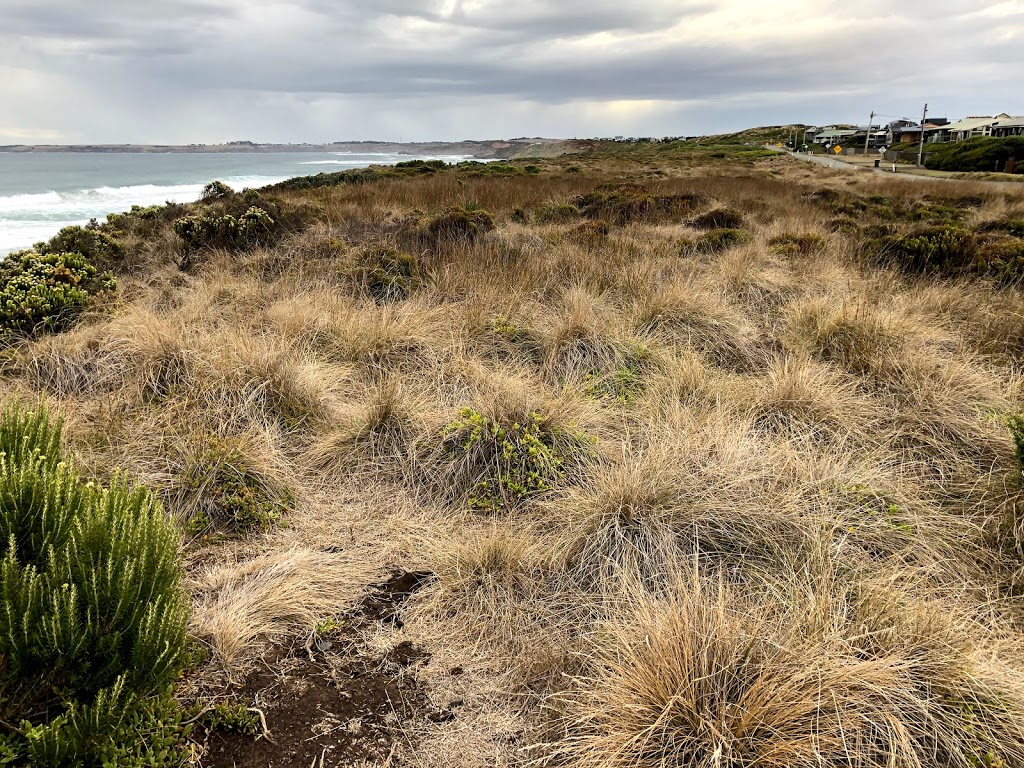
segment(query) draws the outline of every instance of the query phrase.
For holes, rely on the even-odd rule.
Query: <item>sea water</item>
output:
[[[455,163],[467,157],[422,157],[394,154],[316,153],[299,152],[291,153],[0,153],[0,255],[27,248],[56,234],[62,227],[105,218],[107,214],[128,210],[131,206],[196,201],[204,185],[213,180],[221,180],[237,190],[260,187],[293,177],[419,159],[441,159]]]

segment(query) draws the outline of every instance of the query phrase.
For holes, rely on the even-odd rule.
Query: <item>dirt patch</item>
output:
[[[416,680],[415,669],[430,662],[430,654],[409,641],[402,642],[382,655],[368,651],[359,639],[374,622],[401,628],[400,609],[412,594],[434,578],[430,573],[401,571],[376,587],[351,614],[340,618],[336,626],[317,635],[304,645],[264,659],[263,665],[250,674],[233,696],[264,713],[270,738],[218,731],[210,735],[203,765],[212,768],[306,768],[388,760],[410,721],[448,722],[456,716],[453,708],[438,711],[430,706],[425,692]]]

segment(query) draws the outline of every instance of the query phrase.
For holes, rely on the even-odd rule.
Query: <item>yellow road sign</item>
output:
[[[839,154],[843,152],[842,147],[837,145],[833,150],[835,154]]]
[[[777,147],[780,148],[784,147],[783,146],[783,144],[781,143],[777,143]]]

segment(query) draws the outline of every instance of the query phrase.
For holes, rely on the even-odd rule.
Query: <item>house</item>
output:
[[[1009,115],[1003,113],[993,117],[981,116],[970,116],[959,121],[943,126],[938,133],[937,141],[944,141],[957,142],[980,136],[989,136],[994,125],[998,122],[1016,119]]]
[[[808,127],[804,132],[804,143],[807,144],[814,143],[815,139],[824,129],[820,127]]]
[[[822,145],[847,144],[854,143],[859,133],[862,140],[865,134],[853,129],[829,129],[823,131],[813,138],[814,143]]]
[[[1009,120],[999,120],[994,123],[991,129],[990,136],[1001,138],[1012,136],[1024,136],[1024,117],[1020,117]]]
[[[903,143],[919,143],[921,136],[921,126],[909,120],[899,120],[890,124],[887,133],[887,142],[890,146]],[[945,118],[935,118],[925,123],[924,129],[926,141],[936,131],[948,124],[949,120]]]

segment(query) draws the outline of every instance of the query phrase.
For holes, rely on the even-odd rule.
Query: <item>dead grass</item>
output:
[[[120,471],[155,488],[185,527],[211,507],[220,471],[242,472],[253,489],[283,502],[279,521],[267,529],[184,536],[194,635],[211,649],[213,662],[194,675],[196,687],[239,674],[274,645],[301,648],[317,623],[351,609],[392,564],[438,577],[409,599],[400,625],[367,630],[366,644],[416,641],[435,659],[415,672],[430,697],[462,700],[454,723],[418,723],[395,753],[404,762],[445,766],[569,764],[593,768],[721,766],[1011,766],[1024,764],[1024,678],[1020,670],[1021,476],[1004,418],[1021,410],[1024,300],[1020,289],[973,281],[910,279],[860,262],[854,236],[828,231],[829,212],[810,193],[849,188],[908,204],[922,194],[951,195],[951,186],[836,174],[775,158],[708,165],[706,156],[574,156],[578,174],[551,160],[540,175],[496,177],[442,174],[288,194],[322,207],[317,223],[269,250],[206,253],[188,273],[177,270],[165,234],[139,245],[116,301],[66,333],[23,342],[0,351],[0,379],[11,396],[48,398],[67,418],[69,445],[86,472],[103,479]],[[534,423],[558,461],[542,484],[490,506],[469,504],[475,488],[510,464],[500,440],[484,445],[460,428],[466,409],[509,431]],[[652,198],[701,201],[694,209],[612,224],[591,239],[535,216],[604,185],[640,182]],[[382,302],[352,281],[356,256],[383,243],[416,257],[415,284]],[[682,248],[711,211],[737,212],[751,240],[716,254]],[[426,238],[424,223],[450,207],[490,210],[497,230],[469,238]],[[963,194],[981,196],[978,222],[1021,209],[1021,193],[964,185]]]

